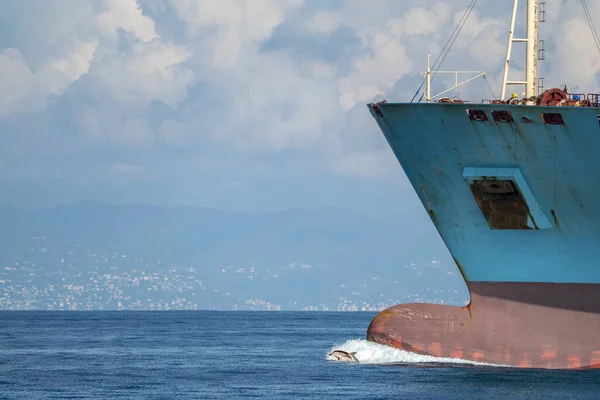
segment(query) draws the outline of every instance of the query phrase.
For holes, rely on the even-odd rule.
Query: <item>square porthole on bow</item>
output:
[[[497,122],[513,122],[513,118],[510,112],[508,111],[492,111],[492,115],[494,120]]]
[[[544,123],[544,124],[559,125],[564,125],[564,122],[561,114],[559,113],[542,113],[542,119]]]
[[[467,109],[466,111],[468,116],[470,120],[475,121],[488,121],[487,115],[486,114],[484,110],[471,109]]]

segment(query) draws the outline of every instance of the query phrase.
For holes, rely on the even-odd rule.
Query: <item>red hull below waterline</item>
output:
[[[471,303],[464,307],[416,303],[396,305],[383,311],[374,318],[367,331],[367,340],[420,354],[461,359],[500,365],[528,368],[567,369],[600,368],[600,284],[512,283],[479,283],[469,282],[468,286],[471,294]]]

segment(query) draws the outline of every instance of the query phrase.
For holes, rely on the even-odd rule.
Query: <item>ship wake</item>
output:
[[[398,349],[361,339],[351,339],[340,345],[334,345],[327,354],[329,354],[336,350],[340,350],[349,353],[354,353],[360,364],[389,365],[409,365],[413,364],[422,365],[442,365],[461,364],[483,366],[499,367],[501,366],[486,363],[452,358],[437,357],[428,355],[422,355]],[[335,357],[326,355],[326,359],[332,361],[337,361]]]

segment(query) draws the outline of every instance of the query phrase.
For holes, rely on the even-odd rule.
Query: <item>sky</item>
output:
[[[375,2],[332,0],[63,0],[59,2],[4,0],[0,10],[0,204],[24,207],[42,207],[84,200],[123,204],[191,205],[250,211],[262,211],[297,207],[338,206],[374,213],[388,213],[397,210],[422,210],[418,200],[366,106],[370,101],[409,101],[421,83],[428,52],[435,60],[470,1],[382,0]],[[540,25],[539,38],[545,40],[546,60],[539,63],[547,87],[569,84],[574,91],[599,92],[598,73],[600,54],[594,43],[579,0],[547,1],[546,22]],[[480,0],[441,68],[485,71],[496,98],[499,94],[512,1]],[[476,101],[493,96],[480,79],[460,89],[460,98]],[[518,79],[523,70],[522,46],[515,45],[511,76]],[[595,24],[600,27],[600,1],[588,3]],[[437,89],[446,82],[436,78]]]

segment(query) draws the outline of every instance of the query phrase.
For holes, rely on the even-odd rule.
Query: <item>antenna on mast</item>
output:
[[[525,85],[525,98],[535,97],[537,93],[537,80],[538,40],[537,36],[538,26],[538,18],[539,0],[527,0],[526,38],[514,38],[514,31],[518,5],[518,0],[514,0],[513,5],[513,9],[509,33],[507,50],[501,94],[501,100],[504,100],[506,95],[506,87],[509,85]],[[509,81],[508,76],[512,47],[513,42],[526,42],[526,56],[525,81]]]

